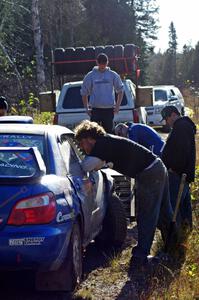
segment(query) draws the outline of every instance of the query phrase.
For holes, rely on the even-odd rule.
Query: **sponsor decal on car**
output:
[[[56,220],[58,223],[66,221],[70,219],[72,219],[72,214],[71,213],[67,214],[63,215],[65,214],[62,214],[62,212],[58,212],[56,219]]]
[[[42,244],[44,242],[45,238],[46,237],[27,237],[25,238],[13,239],[9,239],[9,246],[38,246]]]

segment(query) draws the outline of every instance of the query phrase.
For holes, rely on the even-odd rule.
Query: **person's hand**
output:
[[[118,114],[119,112],[120,107],[116,105],[114,108],[114,114]]]
[[[91,113],[92,109],[88,107],[87,109],[86,107],[86,112],[90,117],[91,115]]]

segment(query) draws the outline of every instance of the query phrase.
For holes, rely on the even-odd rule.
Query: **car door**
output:
[[[62,135],[60,138],[60,149],[64,160],[66,165],[67,174],[73,183],[76,190],[78,196],[80,200],[83,213],[84,221],[84,233],[85,241],[90,241],[99,230],[99,226],[102,222],[103,217],[105,209],[104,204],[104,192],[103,177],[100,171],[95,173],[95,171],[86,173],[81,167],[81,162],[82,158],[77,146],[74,142],[72,138],[66,135]]]
[[[171,88],[168,92],[169,105],[174,105],[181,113],[181,110],[182,106],[178,96],[176,93],[175,88]]]

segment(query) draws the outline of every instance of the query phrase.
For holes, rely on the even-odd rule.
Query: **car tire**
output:
[[[87,62],[85,62],[84,67],[85,68],[84,71],[85,74],[92,70],[95,65],[96,65],[95,54],[95,47],[93,46],[89,46],[85,48],[85,60],[90,60]]]
[[[114,69],[115,64],[114,63],[114,46],[112,45],[106,45],[104,51],[104,52],[108,57],[109,63],[109,67],[112,69]]]
[[[104,53],[105,51],[105,47],[103,46],[96,46],[95,49],[95,57],[97,60],[97,56],[101,53]]]
[[[66,65],[65,63],[64,65],[65,73],[66,75],[70,75],[73,74],[73,69],[74,63],[69,63],[69,61],[73,61],[74,59],[75,48],[71,47],[67,47],[66,49],[65,47],[65,61],[67,61]]]
[[[120,248],[124,242],[126,238],[127,230],[127,223],[125,211],[122,203],[119,198],[115,195],[112,195],[110,198],[108,203],[107,212],[104,219],[102,230],[95,240],[97,244],[103,247],[112,247],[116,249]]]
[[[82,242],[80,230],[78,223],[75,223],[72,233],[70,242],[69,249],[66,261],[67,261],[67,268],[69,271],[67,275],[67,281],[71,281],[71,286],[68,290],[73,291],[77,285],[81,282],[82,276],[83,265],[82,264]]]
[[[63,62],[65,59],[65,50],[62,48],[56,48],[54,52],[54,57],[55,67],[55,71],[56,75],[63,75],[65,72],[65,65],[61,63],[58,62]],[[57,63],[59,64],[56,64]]]
[[[84,66],[85,62],[85,48],[83,47],[77,47],[75,48],[74,57],[73,72],[75,75],[79,75],[80,73],[80,75],[85,74]],[[75,62],[76,61],[78,62]]]
[[[68,252],[66,257],[63,263],[57,271],[41,272],[36,273],[36,289],[40,291],[57,291],[72,292],[75,288],[80,282],[82,277],[82,242],[79,223],[77,221],[73,227],[69,245],[68,248]]]
[[[120,74],[124,74],[124,69],[125,71],[124,64],[124,46],[122,45],[115,45],[114,48],[114,60],[115,58],[114,64],[114,68],[116,72]]]
[[[126,61],[125,66],[125,70],[126,68],[125,72],[128,74],[132,74],[133,70],[135,69],[134,65],[135,65],[136,46],[133,44],[126,44],[124,48],[124,56]]]

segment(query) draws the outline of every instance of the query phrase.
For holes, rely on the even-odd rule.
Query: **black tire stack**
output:
[[[132,74],[136,69],[136,58],[138,54],[138,47],[133,44],[126,44],[125,46],[121,45],[110,45],[100,46],[76,47],[77,48],[70,47],[65,49],[61,48],[56,48],[54,52],[54,56],[55,72],[58,75],[84,75],[90,71],[96,64],[96,58],[100,53],[104,53],[108,56],[109,60],[109,64],[110,68],[120,74]]]

